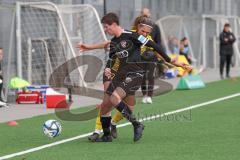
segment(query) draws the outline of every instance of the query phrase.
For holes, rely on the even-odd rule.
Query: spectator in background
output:
[[[184,55],[187,60],[189,64],[192,64],[192,58],[189,52],[190,48],[189,50],[189,42],[187,38],[185,36],[180,42],[180,49],[179,53],[180,55]]]
[[[161,33],[159,28],[158,25],[154,24],[153,26],[152,33],[151,31],[150,35],[156,44],[161,45]],[[145,16],[149,18],[151,18],[151,14],[149,9],[147,8],[143,8],[141,12],[141,16]]]
[[[223,78],[223,72],[225,63],[226,61],[226,77],[228,78],[230,77],[229,72],[230,74],[230,68],[231,60],[233,53],[233,43],[234,43],[236,39],[233,33],[231,31],[229,22],[228,24],[227,22],[224,26],[223,32],[220,35],[220,76],[222,80]]]
[[[168,46],[171,53],[172,54],[179,54],[179,41],[176,37],[172,37],[172,36],[168,38]]]
[[[3,74],[2,67],[3,53],[3,48],[0,47],[0,101],[4,102],[2,96],[3,80]]]

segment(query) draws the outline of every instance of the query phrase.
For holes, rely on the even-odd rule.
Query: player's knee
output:
[[[110,98],[111,103],[115,106],[116,105],[119,103],[120,103],[121,99],[117,93],[113,93]]]
[[[111,116],[111,111],[108,110],[110,109],[105,108],[101,108],[100,113],[101,116]]]
[[[133,96],[129,96],[125,98],[124,101],[128,106],[135,106],[136,101],[135,103],[135,97]]]

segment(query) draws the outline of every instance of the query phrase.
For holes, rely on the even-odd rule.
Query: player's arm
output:
[[[112,47],[113,46],[110,46],[109,57],[107,61],[106,66],[104,71],[105,77],[106,75],[109,79],[111,77],[112,73],[111,74],[111,69],[115,62],[117,57],[116,58],[115,53]]]
[[[104,71],[105,76],[109,78],[111,77],[112,73],[111,72],[111,68],[105,68]]]
[[[80,49],[80,51],[86,51],[96,49],[100,49],[107,48],[111,41],[106,41],[102,42],[94,44],[88,44],[78,43],[76,46],[76,48]]]
[[[178,67],[185,67],[181,64],[177,63],[175,59],[171,59],[165,52],[164,48],[160,45],[158,45],[154,42],[146,38],[145,42],[142,44],[144,44],[149,47],[152,47],[157,53],[157,58],[158,58],[162,59],[164,63],[170,63]]]
[[[178,63],[175,58],[174,60],[172,57],[172,59],[166,54],[164,49],[161,46],[160,44],[160,46],[158,45],[154,42],[150,40],[146,40],[148,41],[144,43],[146,43],[146,46],[151,47],[156,51],[158,56],[157,57],[162,59],[165,64],[169,65],[173,64],[172,65],[177,67],[181,67],[186,70],[190,70],[192,69],[189,65],[183,64]]]
[[[176,61],[176,59],[172,59],[166,54],[164,49],[161,45],[157,45],[156,43],[141,35],[138,38],[139,41],[144,45],[149,46],[147,47],[152,47],[157,53],[157,55],[160,55],[156,57],[161,57],[161,59],[162,59],[164,63],[168,63],[168,64],[170,63],[174,65],[174,66],[181,67],[184,69],[188,69],[189,71],[190,67],[189,66],[185,64],[181,64]]]
[[[145,42],[145,45],[149,47],[152,47],[157,53],[158,54],[167,62],[171,62],[171,58],[165,53],[165,51],[161,45],[158,45],[154,42],[148,39],[147,38],[147,42]]]
[[[229,41],[227,37],[223,35],[225,34],[221,33],[220,36],[220,43],[224,45],[228,44],[228,40]]]
[[[142,35],[140,35],[136,33],[132,32],[134,33],[131,34],[132,36],[133,41],[135,41],[135,43],[141,43],[143,45],[147,45],[145,46],[153,48],[158,54],[159,54],[163,57],[165,61],[170,62],[171,62],[171,58],[166,54],[162,46],[160,45],[158,45],[154,42],[147,38]]]
[[[234,34],[232,33],[231,32],[230,38],[230,42],[233,44],[236,40],[236,38]]]
[[[177,62],[177,59],[173,59],[172,57],[171,62],[166,62],[163,57],[159,54],[155,55],[157,56],[157,59],[167,66],[171,68],[178,67],[180,67],[189,72],[193,69],[190,65],[182,63],[181,64]]]
[[[114,64],[116,60],[116,58],[112,58],[114,57],[108,59],[105,69],[104,70],[105,77],[106,76],[109,78],[112,76],[111,69]]]

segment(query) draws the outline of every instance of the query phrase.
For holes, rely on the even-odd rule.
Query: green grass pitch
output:
[[[189,160],[216,159],[221,160],[232,159],[230,160],[239,159],[240,155],[239,149],[240,147],[240,97],[237,97],[208,105],[198,108],[153,120],[144,122],[145,128],[143,138],[137,143],[133,143],[133,130],[131,126],[122,127],[118,129],[119,137],[111,143],[94,143],[88,142],[87,138],[83,138],[34,152],[12,158],[18,160],[66,160],[90,160],[94,159],[99,160],[104,160],[108,159],[121,160],[126,159],[139,160],[144,159],[157,160],[161,159],[168,160]],[[4,123],[0,124],[0,157],[6,155],[18,152],[72,137],[93,131],[95,120],[80,122],[69,122],[58,120],[62,123],[63,131],[60,136],[51,140],[42,133],[42,124],[49,119],[58,119],[54,114],[45,115],[18,121],[19,125],[14,127],[9,127]],[[174,91],[162,96],[154,97],[152,105],[146,105],[141,103],[141,99],[137,99],[137,104],[135,108],[135,114],[142,117],[168,112],[223,97],[240,92],[240,80],[238,77],[237,81],[227,80],[210,83],[203,89],[194,90]],[[81,112],[89,110],[89,106],[85,108],[76,110],[73,112]],[[125,120],[120,123],[125,123]]]

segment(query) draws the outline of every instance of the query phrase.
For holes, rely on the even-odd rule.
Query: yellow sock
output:
[[[99,133],[102,129],[102,126],[100,118],[100,108],[96,119],[95,127],[95,131],[99,131]]]
[[[121,112],[117,111],[114,115],[112,120],[112,124],[116,125],[116,123],[118,123],[122,118],[123,120],[123,116]]]

